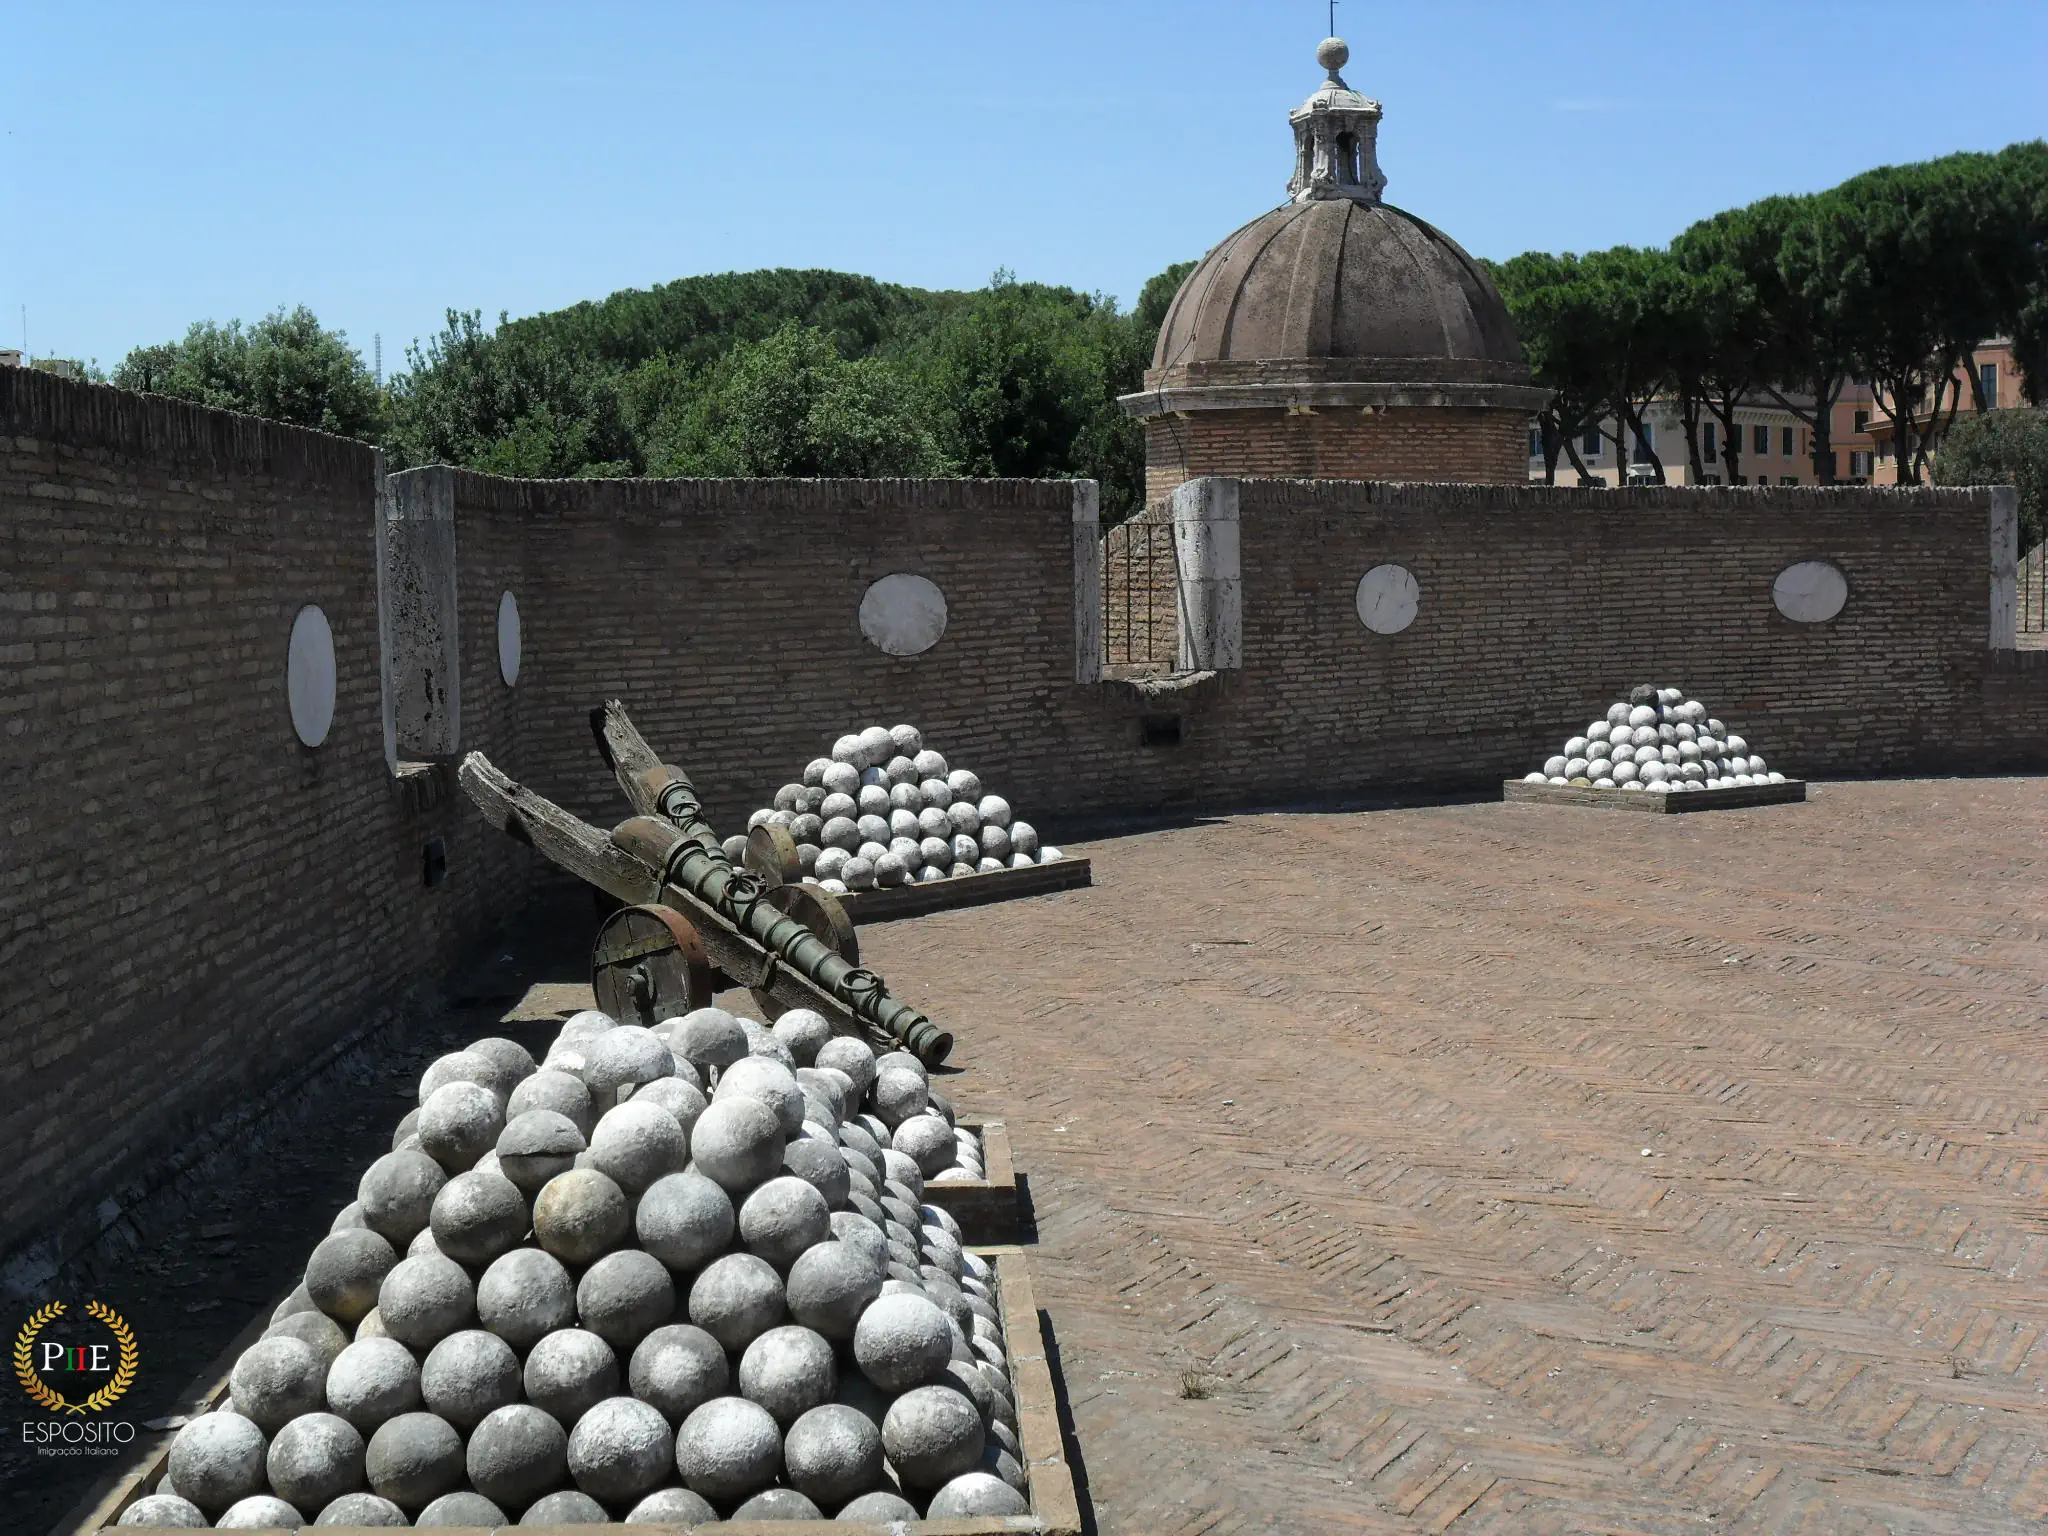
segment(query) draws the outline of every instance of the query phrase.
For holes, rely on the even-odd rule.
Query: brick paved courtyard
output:
[[[1669,818],[1483,804],[1362,814],[1255,816],[1094,844],[1096,889],[866,929],[863,952],[896,986],[959,1030],[962,1103],[1006,1118],[1036,1206],[1038,1294],[1053,1323],[1095,1511],[1103,1531],[1996,1531],[2048,1515],[2048,1154],[2041,1111],[2048,1071],[2040,843],[2048,827],[2048,781],[1980,780],[1821,786],[1807,805]]]

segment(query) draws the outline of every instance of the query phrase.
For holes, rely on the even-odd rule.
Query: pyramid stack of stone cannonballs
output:
[[[889,727],[872,726],[837,739],[830,756],[809,762],[800,783],[785,784],[776,794],[773,806],[754,812],[747,830],[768,822],[786,828],[795,842],[804,879],[836,894],[1058,862],[1062,851],[1043,844],[1031,824],[1014,818],[1008,801],[985,790],[977,773],[950,765],[943,755],[926,747],[916,726]],[[744,849],[744,837],[727,839],[726,853],[737,861]]]
[[[699,1522],[722,1518],[903,1519],[1028,1513],[1015,1397],[991,1263],[963,1248],[958,1224],[923,1198],[926,1179],[977,1177],[981,1150],[910,1054],[877,1052],[805,1009],[762,1024],[708,1007],[647,1030],[589,1011],[569,1017],[540,1065],[515,1041],[487,1038],[432,1063],[420,1082],[420,1099],[307,1263],[303,1282],[232,1368],[227,1399],[179,1429],[161,1485],[125,1510],[121,1525],[255,1527]]]
[[[1709,716],[1706,705],[1675,688],[1644,685],[1610,707],[1603,719],[1592,722],[1583,733],[1570,738],[1560,753],[1549,758],[1541,770],[1525,775],[1525,783],[1596,789],[1664,793],[1702,791],[1788,782],[1784,773],[1769,770],[1764,758],[1717,719]]]

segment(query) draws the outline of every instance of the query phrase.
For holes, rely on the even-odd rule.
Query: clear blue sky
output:
[[[34,353],[115,361],[132,345],[177,337],[193,319],[248,317],[303,301],[363,348],[381,331],[387,372],[454,307],[519,315],[687,275],[777,265],[839,268],[924,287],[979,287],[994,269],[1133,299],[1145,278],[1282,200],[1291,148],[1284,114],[1317,84],[1322,0],[1033,0],[1002,4],[434,4],[6,3],[0,6],[0,346],[20,346],[23,303]],[[1768,193],[1820,188],[1866,167],[2048,134],[2048,0],[1710,0],[1686,6],[1515,0],[1344,0],[1337,27],[1352,43],[1349,83],[1385,102],[1380,149],[1391,201],[1439,224],[1479,255],[1662,241],[1694,219]]]

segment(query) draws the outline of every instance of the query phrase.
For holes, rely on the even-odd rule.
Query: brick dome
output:
[[[1218,375],[1243,377],[1249,370],[1204,368],[1204,363],[1268,364],[1250,372],[1268,378],[1287,371],[1269,366],[1294,360],[1354,365],[1300,369],[1306,379],[1526,383],[1528,375],[1512,322],[1498,293],[1478,264],[1451,238],[1420,219],[1382,203],[1337,197],[1290,203],[1245,224],[1210,251],[1180,287],[1158,336],[1149,384],[1189,383]]]

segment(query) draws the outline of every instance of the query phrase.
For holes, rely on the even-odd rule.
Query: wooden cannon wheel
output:
[[[712,1003],[717,980],[699,935],[683,914],[665,905],[624,906],[610,915],[600,927],[592,953],[592,984],[597,1007],[618,1021],[651,1027],[663,1019],[683,1015]]]
[[[793,882],[770,888],[766,899],[785,915],[802,924],[850,965],[859,965],[858,943],[853,924],[842,906],[832,894],[814,886]],[[792,1006],[776,999],[763,989],[756,987],[749,990],[765,1021],[771,1022]]]

